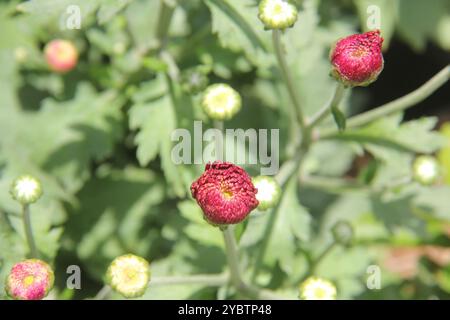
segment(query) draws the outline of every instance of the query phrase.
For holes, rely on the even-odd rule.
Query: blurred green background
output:
[[[34,1],[0,1],[0,278],[4,279],[12,265],[25,257],[27,249],[20,219],[14,216],[21,208],[9,197],[9,185],[16,176],[26,173],[39,177],[44,187],[44,196],[32,209],[32,221],[38,247],[43,257],[55,267],[57,285],[49,297],[57,299],[81,299],[94,296],[101,287],[105,270],[113,258],[129,251],[150,260],[153,277],[222,272],[227,268],[220,231],[204,222],[199,208],[189,195],[189,185],[202,173],[203,165],[175,165],[171,159],[171,132],[176,128],[193,129],[193,120],[203,120],[205,128],[212,125],[200,108],[201,91],[191,74],[208,79],[209,83],[227,82],[243,96],[243,110],[224,126],[230,128],[280,128],[280,164],[290,157],[298,135],[290,113],[290,102],[275,61],[270,34],[257,19],[257,0],[192,0],[166,1],[166,5],[173,8],[172,16],[162,14],[160,0],[32,0]],[[450,298],[450,124],[450,87],[446,85],[429,99],[408,111],[402,124],[402,114],[388,117],[352,133],[359,138],[317,142],[305,160],[305,171],[308,176],[359,184],[358,188],[329,187],[313,182],[287,186],[256,283],[295,299],[298,295],[298,285],[310,272],[311,261],[332,241],[330,230],[336,221],[344,219],[354,226],[355,236],[350,247],[336,246],[317,267],[316,274],[336,282],[339,299],[407,299]],[[450,2],[446,0],[298,0],[299,16],[296,25],[283,35],[288,60],[307,114],[311,115],[329,99],[334,89],[328,58],[329,47],[339,38],[365,29],[368,5],[377,5],[381,10],[382,33],[385,38],[385,69],[376,83],[367,88],[357,88],[346,96],[344,106],[347,114],[354,114],[401,96],[415,89],[450,62]],[[190,286],[150,287],[143,299],[208,299],[241,297],[227,287],[217,288]],[[238,231],[248,277],[252,272],[265,227],[274,212],[256,213]],[[44,44],[56,38],[71,40],[80,52],[79,61],[75,69],[65,74],[50,72],[43,55]],[[425,187],[415,183],[393,187],[396,181],[411,176],[411,162],[417,154],[438,154],[444,173],[436,185]],[[67,266],[76,264],[82,269],[82,290],[66,290]],[[377,265],[382,269],[381,290],[369,290],[366,286],[369,265]],[[72,30],[64,24],[70,16],[66,11],[69,5],[78,5],[81,11],[81,28]],[[258,166],[245,166],[252,175],[258,175]],[[0,281],[0,297],[4,297],[3,285]],[[330,118],[323,126],[334,126]]]

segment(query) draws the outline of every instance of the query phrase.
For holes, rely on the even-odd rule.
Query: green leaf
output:
[[[401,152],[431,153],[439,149],[443,145],[444,141],[440,134],[432,130],[437,122],[436,118],[430,117],[401,123],[401,115],[395,115],[378,120],[362,128],[347,130],[333,137],[340,140],[359,142],[364,145],[376,146],[380,148],[391,148]]]
[[[367,288],[364,280],[362,280],[366,274],[366,271],[372,260],[372,255],[365,247],[356,247],[348,249],[345,249],[341,247],[336,247],[322,260],[317,269],[317,276],[332,280],[337,285],[338,299],[349,299],[354,298],[366,290]]]
[[[129,4],[134,0],[101,0],[101,5],[97,13],[98,22],[100,25],[104,24],[109,21]]]
[[[440,132],[445,138],[445,142],[446,142],[443,148],[439,151],[438,158],[443,170],[444,180],[446,184],[450,184],[450,123],[445,123],[441,128]]]
[[[414,204],[418,213],[423,214],[424,213],[438,219],[445,221],[450,221],[450,212],[448,208],[448,200],[450,196],[450,186],[435,186],[437,187],[424,188],[417,196],[414,200]]]
[[[195,202],[190,200],[185,200],[187,201],[179,202],[178,207],[182,216],[190,222],[189,224],[185,229],[186,234],[192,239],[203,245],[208,246],[213,246],[223,248],[224,244],[222,233],[218,227],[214,227],[204,220],[202,212],[200,208]]]
[[[272,266],[275,262],[279,261],[283,270],[289,274],[295,267],[297,257],[297,242],[302,241],[304,242],[309,240],[311,231],[311,218],[308,212],[299,202],[298,196],[297,192],[298,188],[296,179],[291,179],[287,185],[281,202],[277,212],[269,212],[260,217],[250,218],[248,225],[241,239],[241,244],[245,247],[251,247],[254,245],[259,245],[263,238],[267,236],[264,232],[268,224],[271,219],[270,215],[277,215],[273,226],[268,245],[266,250],[265,263]],[[257,249],[252,249],[251,251],[255,250],[257,253]]]
[[[154,48],[158,46],[158,42],[156,38],[156,32],[158,19],[156,18],[160,7],[161,1],[146,1],[139,0],[131,2],[133,3],[127,7],[125,14],[129,29],[136,46],[139,51],[143,51]],[[149,19],[149,17],[156,17],[152,19]]]
[[[81,18],[81,22],[89,20],[90,17],[94,16],[95,11],[98,10],[96,15],[98,24],[104,24],[109,21],[128,5],[133,1],[131,0],[92,0],[88,1],[80,0],[60,0],[56,1],[48,0],[34,0],[32,1],[22,2],[18,7],[21,12],[32,14],[34,19],[37,19],[39,22],[59,26],[59,22],[65,21],[62,18],[68,18],[72,12],[67,10],[71,6],[77,6],[80,10]]]
[[[18,262],[25,258],[25,248],[22,244],[18,236],[11,227],[6,216],[7,215],[0,211],[0,279],[5,279],[13,265]],[[0,281],[0,298],[3,298],[5,296],[4,285],[4,281]]]
[[[268,54],[267,49],[270,42],[270,33],[265,31],[263,25],[257,17],[258,8],[254,1],[250,0],[205,0],[206,5],[209,7],[212,17],[212,25],[213,33],[217,34],[222,46],[237,52],[243,51],[247,58],[255,64],[262,65],[272,58]]]
[[[112,91],[99,94],[94,91],[90,85],[81,83],[78,87],[75,98],[64,103],[49,99],[44,101],[41,111],[37,113],[30,113],[20,112],[0,117],[0,146],[6,150],[9,163],[14,163],[15,159],[22,159],[21,162],[29,161],[35,165],[37,164],[60,179],[61,184],[69,191],[73,192],[79,189],[81,185],[90,175],[89,164],[91,160],[101,160],[111,154],[115,143],[122,133],[121,122],[121,99]],[[34,126],[28,126],[31,122]]]
[[[71,209],[71,215],[66,225],[65,242],[65,250],[76,252],[78,257],[89,267],[89,271],[100,279],[110,261],[117,256],[126,253],[132,252],[145,257],[150,249],[157,244],[160,236],[160,229],[156,225],[165,219],[157,214],[165,209],[158,207],[166,195],[164,182],[162,178],[150,170],[131,167],[119,170],[105,168],[100,176],[90,180],[83,188],[78,195],[80,205]]]
[[[161,158],[161,165],[167,179],[173,188],[174,193],[178,196],[183,196],[186,192],[183,180],[182,168],[174,163],[171,157],[172,147],[171,134],[177,127],[177,122],[174,101],[175,97],[169,87],[163,75],[142,88],[150,87],[154,89],[147,92],[141,88],[136,94],[135,99],[138,102],[132,106],[129,112],[130,122],[130,129],[139,130],[134,141],[138,147],[137,152],[137,158],[141,166],[145,166],[159,154]]]
[[[429,2],[420,0],[400,0],[398,24],[398,29],[400,36],[412,46],[416,50],[421,51],[425,50],[428,39],[432,38],[435,34],[440,20],[448,11],[448,0],[434,0],[431,6]]]

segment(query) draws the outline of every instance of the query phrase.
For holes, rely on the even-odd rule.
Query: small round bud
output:
[[[191,193],[194,198],[202,209],[206,221],[215,226],[223,226],[240,223],[258,206],[258,201],[256,198],[256,190],[250,177],[245,170],[240,167],[228,162],[215,161],[206,165],[205,171],[191,186]]]
[[[337,291],[335,285],[331,282],[327,280],[316,277],[310,277],[304,281],[300,286],[300,299],[305,300],[336,300]]]
[[[280,199],[281,193],[281,189],[278,183],[274,178],[267,176],[260,176],[253,178],[253,183],[257,191],[256,198],[259,202],[258,209],[263,211],[273,207],[277,205]]]
[[[434,183],[438,180],[440,174],[440,170],[439,165],[437,161],[434,157],[430,156],[423,155],[416,158],[413,164],[413,176],[415,180],[421,184],[426,185],[430,185]]]
[[[238,92],[228,85],[226,84],[215,84],[209,86],[205,91],[203,99],[202,104],[204,110],[211,119],[216,120],[225,120],[230,119],[240,110],[241,106],[241,98]]]
[[[116,291],[127,298],[134,298],[142,296],[145,292],[150,281],[151,276],[149,263],[144,259],[138,256],[132,254],[128,254],[115,258],[108,268],[106,278],[107,283]]]
[[[336,242],[344,246],[349,246],[351,243],[353,239],[354,232],[353,228],[350,223],[346,221],[341,220],[337,222],[336,222],[331,231]]]
[[[259,11],[258,16],[260,20],[264,23],[266,29],[285,29],[293,26],[297,19],[298,14],[296,6],[288,0],[262,0],[259,5]]]
[[[208,78],[205,73],[200,70],[194,67],[186,70],[182,72],[181,77],[181,86],[183,90],[187,93],[192,94],[196,94],[202,91],[207,87],[209,82]]]
[[[70,41],[57,39],[50,42],[46,45],[44,51],[45,57],[49,66],[51,70],[62,73],[67,72],[71,70],[76,66],[78,59],[78,53],[76,47]]]
[[[355,34],[339,40],[332,49],[330,53],[330,58],[333,68],[330,74],[347,87],[362,86],[366,86],[375,81],[383,69],[384,65],[384,61],[382,53],[382,47],[383,39],[380,35],[380,31],[376,30],[361,34]]]
[[[41,197],[43,192],[41,184],[39,180],[33,177],[28,175],[24,175],[19,177],[13,181],[12,186],[11,184],[10,192],[13,198],[22,204],[27,205],[35,202]]]
[[[50,266],[43,261],[36,259],[29,259],[18,263],[13,266],[6,280],[5,290],[11,298],[19,300],[40,300],[44,298],[53,287],[54,283],[54,274]]]

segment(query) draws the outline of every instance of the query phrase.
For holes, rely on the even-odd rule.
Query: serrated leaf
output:
[[[138,147],[137,152],[137,158],[141,166],[145,166],[159,154],[161,158],[161,165],[167,179],[171,184],[176,195],[183,196],[186,192],[180,171],[182,170],[179,166],[175,165],[171,157],[173,145],[171,139],[171,135],[177,126],[177,122],[174,103],[174,98],[163,76],[154,80],[151,86],[155,88],[156,95],[142,96],[138,91],[137,96],[141,96],[143,102],[133,105],[129,111],[130,119],[130,128],[139,130],[134,141]],[[163,95],[159,96],[162,91]]]
[[[283,198],[277,211],[265,213],[263,217],[251,219],[242,238],[242,242],[243,246],[250,246],[253,244],[258,244],[262,239],[258,237],[268,236],[264,233],[271,218],[270,215],[277,214],[272,230],[266,252],[265,261],[268,265],[272,265],[278,261],[284,271],[288,273],[294,269],[297,258],[297,241],[308,241],[310,237],[311,217],[304,207],[299,203],[297,191],[297,183],[296,179],[291,179],[284,191]],[[259,238],[252,239],[255,235]]]
[[[157,213],[164,210],[158,206],[165,197],[164,183],[162,178],[150,170],[132,167],[128,167],[122,170],[108,170],[102,174],[106,176],[92,179],[85,185],[78,195],[80,206],[71,209],[71,217],[66,224],[67,228],[65,236],[66,249],[76,253],[79,259],[89,266],[89,270],[100,279],[110,261],[118,255],[131,252],[144,256],[159,237],[159,228],[154,228],[155,221],[159,221]]]
[[[431,153],[442,147],[444,140],[438,132],[432,131],[438,119],[431,117],[426,117],[402,123],[401,122],[401,115],[395,115],[380,119],[362,128],[347,130],[335,136],[335,138],[341,140],[358,142],[364,145],[376,146],[379,148],[391,148],[401,152]]]
[[[222,46],[235,51],[243,51],[247,58],[254,63],[262,65],[270,58],[267,49],[270,42],[270,33],[265,32],[262,24],[257,17],[257,6],[255,2],[251,0],[205,0],[206,5],[208,6],[211,12],[213,33],[217,33]]]

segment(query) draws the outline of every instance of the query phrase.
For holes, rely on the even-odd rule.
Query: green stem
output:
[[[29,248],[29,253],[32,259],[33,258],[38,258],[38,253],[36,245],[34,240],[30,216],[30,209],[29,204],[24,204],[23,207],[23,221],[24,229],[27,241]]]
[[[450,78],[450,65],[448,65],[419,88],[404,96],[381,106],[363,113],[350,118],[347,121],[347,128],[352,128],[362,126],[376,120],[404,110],[412,106],[413,106],[427,98],[447,82]],[[335,128],[328,129],[321,132],[321,138],[326,138],[338,132]]]
[[[312,117],[308,125],[309,129],[316,127],[321,122],[329,115],[330,115],[332,108],[337,107],[338,107],[343,97],[345,91],[345,87],[342,83],[338,82],[336,86],[336,88],[332,97],[326,104],[326,105],[321,109],[314,115]]]
[[[108,285],[104,285],[93,299],[94,300],[107,300],[108,298],[112,292],[112,288]]]
[[[185,285],[199,285],[215,287],[219,287],[227,284],[229,280],[229,276],[226,274],[207,274],[203,275],[199,274],[200,275],[184,276],[177,276],[157,277],[153,277],[149,285],[152,287],[155,286]]]
[[[226,252],[227,259],[230,270],[230,278],[232,283],[236,288],[240,288],[242,286],[241,273],[239,263],[239,255],[238,251],[237,246],[233,232],[232,227],[228,226],[225,230],[222,231],[223,233]]]
[[[156,37],[159,42],[159,47],[160,49],[164,48],[170,24],[174,10],[176,5],[176,1],[160,0],[160,9],[158,14],[159,18],[156,30]]]
[[[337,243],[335,242],[333,242],[329,244],[324,250],[313,262],[313,263],[310,268],[310,274],[314,275],[316,271],[318,266],[323,259],[330,253]]]
[[[305,137],[308,135],[307,131],[305,118],[303,112],[294,82],[291,74],[288,67],[282,47],[280,39],[281,34],[281,30],[273,30],[272,34],[272,38],[276,56],[281,72],[284,81],[288,91],[289,95],[294,106],[294,111],[301,128],[303,136]]]
[[[269,219],[267,222],[259,249],[258,253],[255,260],[255,266],[253,270],[252,277],[252,281],[254,282],[262,267],[264,258],[270,241],[272,232],[275,226],[278,215],[279,208],[283,200],[284,192],[282,192],[280,200],[270,213]],[[292,160],[288,161],[280,168],[279,172],[275,178],[278,182],[284,191],[285,186],[289,183],[291,179],[295,179],[297,175],[297,172],[299,172],[303,161],[306,150],[302,151],[302,147],[296,155]]]
[[[235,238],[232,227],[229,226],[222,230],[222,232],[224,237],[225,249],[228,263],[230,271],[230,279],[232,284],[237,291],[251,298],[269,300],[273,300],[284,299],[273,293],[268,290],[264,290],[253,286],[248,284],[243,280],[242,275],[241,268],[239,262],[239,254]]]

